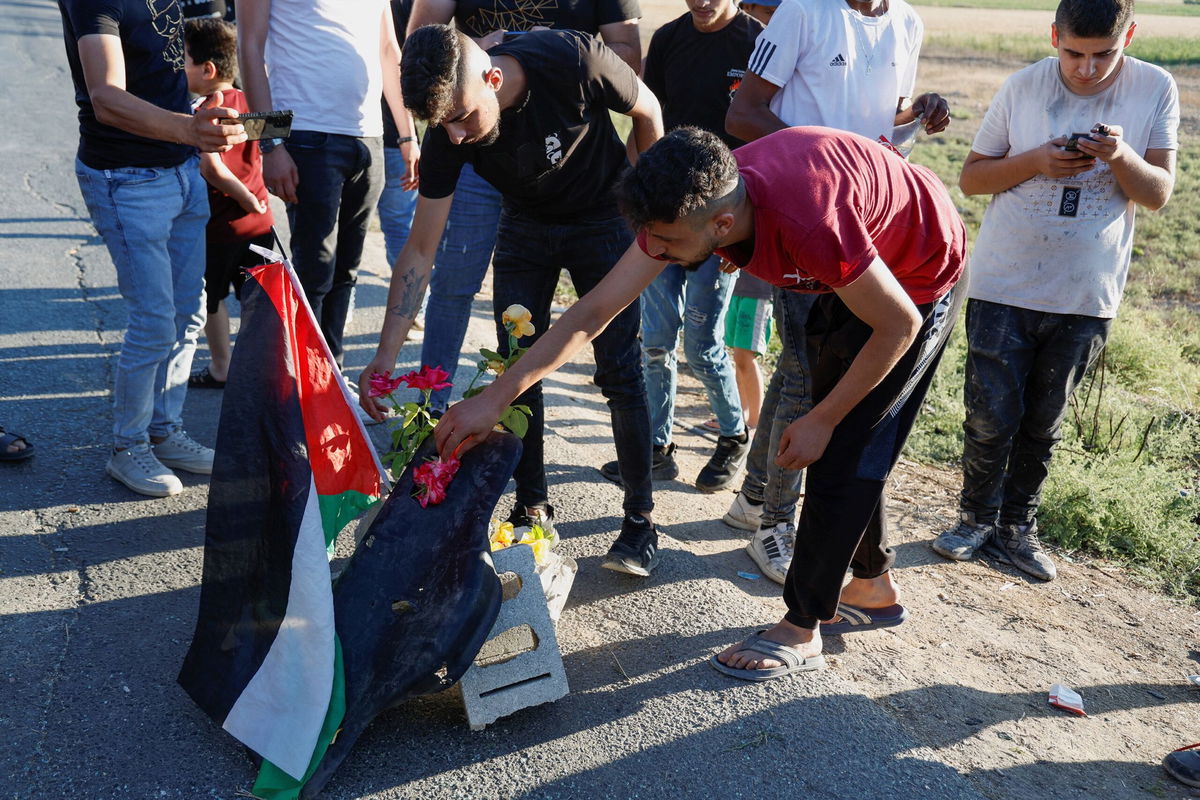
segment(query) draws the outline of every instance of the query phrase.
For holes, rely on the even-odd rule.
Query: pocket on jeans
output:
[[[286,145],[289,150],[295,149],[306,150],[316,150],[325,147],[328,143],[330,134],[322,132],[312,131],[293,131],[290,136],[286,141]]]
[[[104,174],[114,190],[124,187],[132,187],[147,184],[156,180],[163,174],[161,170],[155,168],[135,167],[108,169]]]

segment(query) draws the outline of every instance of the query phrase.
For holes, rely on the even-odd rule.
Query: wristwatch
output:
[[[285,140],[281,138],[267,138],[258,141],[260,153],[264,155],[268,154],[280,145],[285,143]]]

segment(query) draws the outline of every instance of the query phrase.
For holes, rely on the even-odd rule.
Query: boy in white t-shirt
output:
[[[1123,54],[1135,32],[1132,0],[1061,0],[1050,34],[1058,54],[1018,71],[1005,82],[989,108],[962,171],[959,184],[966,194],[993,194],[976,242],[967,310],[968,355],[965,388],[964,482],[958,525],[935,539],[933,550],[953,560],[968,560],[989,538],[1020,569],[1042,580],[1053,580],[1057,570],[1038,539],[1036,517],[1053,447],[1058,441],[1069,398],[1104,345],[1121,297],[1130,261],[1136,205],[1156,210],[1166,204],[1173,190],[1179,107],[1177,85],[1167,71]]]

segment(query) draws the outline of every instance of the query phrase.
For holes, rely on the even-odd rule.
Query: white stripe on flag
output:
[[[334,675],[335,633],[331,579],[315,484],[312,477],[294,552],[286,613],[264,662],[238,697],[223,726],[231,735],[299,781],[309,766],[328,709]]]

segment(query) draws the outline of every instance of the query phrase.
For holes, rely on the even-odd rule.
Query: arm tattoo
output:
[[[410,322],[414,319],[421,303],[424,293],[426,281],[410,272],[401,276],[402,290],[400,301],[388,309],[389,313],[406,319]]]

